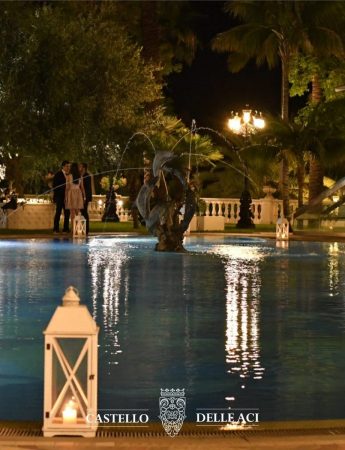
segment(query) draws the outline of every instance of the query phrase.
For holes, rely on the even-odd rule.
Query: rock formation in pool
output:
[[[178,252],[185,251],[183,244],[184,235],[196,210],[196,196],[194,182],[188,182],[187,170],[183,167],[181,158],[169,151],[159,151],[155,155],[152,165],[152,171],[146,170],[144,181],[136,200],[136,204],[139,211],[145,221],[146,226],[150,233],[158,237],[158,242],[156,246],[156,251],[163,251]]]

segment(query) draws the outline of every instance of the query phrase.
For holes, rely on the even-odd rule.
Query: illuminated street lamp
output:
[[[243,109],[241,117],[238,113],[232,112],[228,122],[228,127],[233,133],[241,135],[245,138],[246,142],[250,135],[265,127],[265,121],[262,116],[262,113],[256,111],[253,113],[251,109]],[[244,187],[240,201],[240,213],[239,211],[240,219],[235,227],[239,228],[255,228],[252,218],[251,203],[252,202],[248,185],[248,168],[246,162],[243,162],[244,168]]]
[[[228,121],[228,126],[231,131],[237,134],[243,135],[244,137],[248,137],[249,135],[254,133],[258,130],[265,128],[265,121],[263,117],[261,112],[256,111],[253,113],[251,109],[242,109],[242,116],[239,116],[238,112],[234,113],[234,111]]]

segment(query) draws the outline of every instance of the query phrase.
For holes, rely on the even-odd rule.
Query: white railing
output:
[[[236,198],[201,198],[205,203],[205,216],[221,216],[225,217],[225,223],[235,224],[239,220],[240,204],[240,199]],[[275,199],[271,196],[267,196],[262,199],[252,199],[252,206],[253,220],[255,224],[271,224],[276,223],[277,219],[282,216],[283,204],[282,200]],[[290,206],[291,212],[292,214],[297,207],[297,200],[290,200]]]
[[[47,229],[52,228],[52,220],[54,213],[54,205],[50,203],[49,198],[36,198],[33,196],[25,196],[26,204],[19,206],[15,214],[11,214],[8,218],[3,214],[0,215],[0,228],[25,228],[38,229],[43,228]],[[239,220],[240,200],[235,198],[201,198],[205,203],[204,207],[200,215],[208,217],[221,216],[225,217],[225,223],[234,224]],[[281,215],[282,209],[282,200],[274,199],[271,195],[267,195],[264,199],[252,199],[253,220],[255,224],[274,224]],[[94,195],[92,202],[89,203],[89,215],[91,221],[101,221],[104,211],[106,195]],[[132,221],[129,205],[129,198],[117,194],[117,213],[121,222]],[[293,213],[297,207],[297,200],[290,200],[290,206]]]
[[[225,217],[225,223],[234,224],[239,220],[240,203],[240,199],[236,198],[205,198],[201,198],[205,203],[205,211],[200,215],[211,216],[221,216]],[[277,219],[282,216],[282,200],[275,199],[268,194],[264,199],[252,199],[252,211],[254,216],[253,220],[255,224],[271,224],[276,223]],[[92,201],[89,205],[89,214],[91,220],[100,220],[103,214],[105,201],[105,195],[94,195]],[[126,221],[131,220],[131,216],[130,209],[124,208],[124,206],[129,206],[129,201],[128,197],[118,195],[116,199],[117,201],[117,213],[121,221]],[[297,207],[297,200],[290,200],[291,213],[293,213]]]

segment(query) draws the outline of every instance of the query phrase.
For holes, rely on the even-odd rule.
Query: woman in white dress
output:
[[[77,163],[72,163],[69,175],[67,175],[66,184],[65,204],[65,208],[70,210],[71,223],[71,227],[73,231],[73,224],[75,216],[84,208],[85,194],[82,177],[80,175]]]

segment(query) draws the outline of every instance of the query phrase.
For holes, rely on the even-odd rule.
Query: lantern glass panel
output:
[[[56,412],[56,417],[60,419],[63,418],[63,414],[67,407],[68,409],[69,407],[70,402],[73,402],[73,408],[76,412],[76,416],[80,416],[80,409],[78,405],[78,402],[71,388],[68,388],[62,399],[60,399],[60,400],[57,411]]]
[[[76,377],[86,397],[88,396],[87,387],[88,374],[87,367],[87,357],[88,353],[86,352],[80,365],[76,373]]]
[[[86,339],[84,338],[58,338],[57,341],[65,356],[69,364],[72,368],[74,367],[81,352],[86,341]]]
[[[83,351],[84,346],[86,342],[86,338],[57,338],[55,346],[53,348],[53,362],[52,367],[53,371],[52,396],[52,404],[56,406],[54,417],[63,417],[63,411],[67,409],[70,410],[70,402],[75,403],[75,408],[78,418],[83,416],[82,411],[85,413],[88,407],[87,403],[88,355],[87,349],[80,360],[80,356]]]
[[[66,382],[66,377],[64,373],[56,353],[55,349],[53,347],[52,369],[52,402],[53,406],[57,401],[58,397],[62,390]]]

